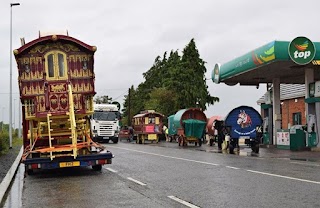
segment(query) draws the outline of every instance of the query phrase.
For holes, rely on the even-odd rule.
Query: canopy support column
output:
[[[274,78],[273,81],[273,89],[272,93],[273,99],[273,136],[273,144],[276,145],[277,145],[277,137],[276,139],[277,133],[277,129],[281,129],[281,121],[280,104],[280,78]]]

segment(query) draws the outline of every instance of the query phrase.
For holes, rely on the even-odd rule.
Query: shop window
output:
[[[301,112],[297,112],[299,113],[293,113],[293,125],[301,125],[302,124],[301,119],[302,121],[301,116]]]

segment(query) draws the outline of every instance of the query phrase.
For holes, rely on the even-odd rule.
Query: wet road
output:
[[[320,207],[319,193],[320,187],[320,162],[296,161],[271,157],[263,157],[263,153],[257,155],[251,154],[249,149],[241,149],[240,155],[219,154],[214,147],[204,146],[200,148],[192,146],[188,147],[179,147],[177,143],[165,143],[140,145],[132,143],[120,142],[121,143],[105,145],[115,156],[112,165],[105,165],[100,173],[87,168],[62,169],[53,171],[44,171],[25,178],[22,199],[22,207],[160,207],[303,207]]]

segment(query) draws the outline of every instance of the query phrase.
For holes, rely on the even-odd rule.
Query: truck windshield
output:
[[[105,121],[114,121],[119,119],[119,112],[114,112],[110,111],[110,112],[97,111],[95,112],[94,113],[93,118],[94,120]]]

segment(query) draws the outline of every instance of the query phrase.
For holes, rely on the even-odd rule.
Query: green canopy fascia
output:
[[[226,63],[221,65],[219,69],[214,69],[211,76],[213,81],[218,84],[219,82],[234,76],[260,67],[277,61],[291,61],[288,51],[289,41],[273,41],[248,53]],[[316,49],[316,54],[314,60],[320,60],[320,42],[313,42]]]

